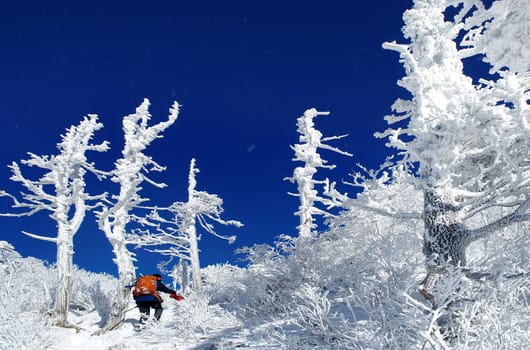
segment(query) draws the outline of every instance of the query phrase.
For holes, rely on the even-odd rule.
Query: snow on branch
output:
[[[53,237],[43,236],[31,233],[25,231],[21,231],[23,234],[29,237],[40,240],[49,242],[56,243],[58,242],[57,237]]]
[[[424,218],[422,212],[415,212],[405,211],[398,207],[394,207],[394,201],[388,199],[394,196],[393,191],[402,191],[407,187],[414,187],[414,179],[404,164],[400,164],[396,165],[391,162],[392,157],[388,157],[386,161],[376,170],[366,168],[361,165],[356,165],[362,170],[351,175],[353,180],[350,182],[343,181],[344,184],[360,188],[363,191],[354,199],[350,198],[346,195],[342,194],[335,189],[335,183],[330,184],[325,193],[330,197],[335,205],[350,209],[356,208],[384,216],[399,219],[412,219],[416,220]]]
[[[530,213],[527,212],[530,206],[530,199],[527,199],[517,207],[513,212],[485,225],[485,226],[475,229],[470,230],[466,230],[464,234],[467,236],[470,242],[475,241],[484,237],[492,233],[519,222],[530,221]]]

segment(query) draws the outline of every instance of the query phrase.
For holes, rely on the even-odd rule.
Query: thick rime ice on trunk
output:
[[[232,220],[225,221],[221,216],[223,212],[223,200],[214,194],[196,190],[197,183],[195,174],[200,172],[195,165],[195,159],[191,159],[188,181],[188,202],[176,202],[167,208],[159,208],[151,213],[150,218],[153,222],[158,220],[159,224],[156,228],[157,233],[143,232],[139,231],[135,238],[136,246],[162,246],[162,248],[151,248],[147,250],[164,255],[170,256],[170,260],[162,265],[167,265],[175,258],[180,258],[181,262],[186,261],[191,265],[193,288],[197,290],[202,287],[198,242],[201,238],[197,233],[197,224],[207,232],[230,243],[235,242],[236,236],[224,236],[217,233],[212,222],[223,225],[240,227],[244,225],[238,221]],[[159,211],[167,211],[172,215],[172,219],[164,219]]]
[[[348,135],[328,137],[322,137],[322,133],[314,127],[314,118],[321,115],[329,115],[329,112],[319,112],[315,109],[307,109],[302,116],[298,118],[297,123],[300,143],[290,147],[295,151],[295,157],[292,161],[299,161],[304,163],[304,166],[296,167],[294,171],[293,176],[285,179],[293,183],[297,182],[298,194],[289,193],[294,196],[299,197],[300,203],[298,210],[295,214],[300,217],[300,225],[297,227],[299,235],[299,239],[306,242],[314,238],[314,230],[317,226],[315,223],[314,215],[328,216],[329,213],[314,206],[318,202],[326,205],[331,204],[331,200],[319,196],[317,191],[314,185],[322,185],[326,188],[329,188],[329,180],[315,180],[314,177],[317,172],[318,168],[324,168],[333,169],[336,165],[328,165],[326,160],[323,160],[318,153],[319,149],[326,149],[347,156],[352,155],[339,149],[328,145],[325,142],[342,138]]]
[[[397,113],[386,118],[389,124],[400,123],[398,127],[376,136],[389,138],[388,145],[401,151],[402,162],[418,164],[425,199],[424,222],[425,226],[424,249],[428,262],[429,274],[446,264],[465,265],[465,249],[470,242],[510,224],[528,219],[526,212],[530,192],[529,131],[528,93],[529,89],[528,64],[526,48],[521,49],[521,38],[528,37],[527,19],[506,6],[517,1],[499,1],[487,11],[480,1],[446,1],[416,0],[412,9],[405,12],[403,34],[410,40],[409,44],[384,43],[384,47],[399,52],[407,74],[398,84],[412,93],[412,100],[397,100],[392,108]],[[481,80],[481,84],[477,86],[463,72],[462,58],[473,54],[485,54],[486,60],[494,65],[493,71],[504,69],[496,81]],[[481,228],[467,229],[464,222],[477,214],[496,207],[504,207],[510,213]],[[459,50],[457,41],[465,27],[462,20],[466,19],[468,34],[461,43],[468,48]],[[462,5],[453,18],[445,19],[447,7]],[[506,22],[505,14],[517,22],[505,27],[498,23]],[[526,14],[529,7],[527,2],[522,7]],[[523,35],[513,28],[524,29]],[[488,41],[494,37],[498,42]],[[513,32],[514,36],[503,37]]]
[[[50,237],[24,232],[28,236],[38,239],[53,242],[57,245],[57,264],[58,281],[54,312],[57,325],[66,326],[69,301],[72,288],[73,254],[73,239],[83,220],[88,207],[86,201],[98,199],[85,193],[85,182],[84,177],[87,172],[91,172],[99,176],[103,175],[92,164],[88,163],[85,155],[86,151],[97,151],[102,152],[108,149],[107,141],[95,146],[90,142],[95,132],[104,126],[97,121],[97,115],[90,115],[83,119],[79,125],[70,127],[57,147],[61,153],[53,156],[39,156],[30,153],[31,159],[23,160],[22,164],[32,167],[36,167],[47,171],[41,178],[35,181],[25,178],[17,163],[13,162],[10,167],[13,173],[11,180],[21,183],[28,192],[22,194],[23,200],[19,202],[13,195],[3,194],[12,198],[14,202],[13,208],[24,210],[20,213],[7,214],[11,216],[27,216],[43,210],[51,212],[51,217],[57,222],[57,237]]]
[[[152,141],[162,137],[161,133],[175,122],[178,116],[179,106],[177,102],[173,104],[167,121],[156,124],[152,126],[148,126],[151,116],[148,110],[149,102],[146,98],[141,105],[136,109],[136,113],[123,117],[123,128],[125,143],[122,153],[122,158],[116,161],[111,180],[119,185],[119,194],[112,197],[112,203],[105,202],[101,203],[103,209],[97,213],[99,226],[105,234],[111,245],[115,256],[114,261],[118,268],[119,284],[112,308],[111,314],[107,324],[100,333],[110,330],[118,326],[124,319],[130,296],[128,286],[134,282],[135,276],[134,256],[127,246],[130,242],[127,230],[127,224],[133,219],[132,211],[143,203],[148,200],[140,196],[141,185],[144,181],[160,188],[166,187],[164,183],[157,183],[146,176],[150,171],[161,171],[165,169],[143,152]]]
[[[191,159],[190,168],[188,179],[189,184],[188,189],[188,204],[187,208],[184,208],[182,222],[184,235],[189,239],[189,258],[191,269],[194,289],[198,289],[202,288],[202,281],[200,273],[200,264],[198,242],[196,227],[197,213],[194,213],[191,206],[194,201],[196,201],[195,195],[197,182],[196,181],[195,174],[199,172],[199,169],[195,167],[195,159]]]

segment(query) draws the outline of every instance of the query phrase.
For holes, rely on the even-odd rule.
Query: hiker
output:
[[[142,324],[149,319],[150,312],[150,308],[154,308],[154,318],[158,321],[161,317],[163,310],[161,304],[163,301],[158,291],[170,294],[170,298],[176,299],[178,301],[183,300],[182,296],[177,294],[176,291],[169,288],[162,283],[162,278],[160,274],[153,274],[151,275],[144,275],[137,279],[135,287],[133,291],[133,295],[140,312],[140,318],[139,323]]]

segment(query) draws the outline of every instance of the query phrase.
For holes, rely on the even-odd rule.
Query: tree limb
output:
[[[58,241],[56,237],[47,237],[34,234],[23,231],[21,231],[23,234],[29,237],[36,239],[50,242],[55,243],[59,242]]]
[[[524,202],[513,212],[500,218],[495,221],[488,224],[480,228],[475,229],[471,230],[466,230],[465,233],[469,242],[472,242],[479,239],[484,237],[494,232],[513,224],[525,221],[530,221],[530,213],[526,213],[526,211],[530,205],[530,198]]]

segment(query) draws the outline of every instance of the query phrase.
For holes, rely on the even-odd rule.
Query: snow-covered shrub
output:
[[[4,286],[0,290],[0,349],[48,349],[53,340],[51,334],[51,312],[57,289],[56,266],[47,266],[43,261],[33,258],[22,258],[8,242],[0,242],[0,278]],[[96,310],[102,317],[109,313],[114,289],[117,282],[115,278],[104,274],[97,274],[75,268],[73,272],[74,282],[70,307],[72,312],[77,312],[81,314]]]
[[[0,317],[0,349],[33,349],[37,350],[46,349],[52,344],[50,332],[45,320],[38,315],[30,313],[23,313],[7,315],[4,312]]]
[[[110,313],[112,302],[113,293],[117,286],[117,279],[107,274],[97,274],[81,269],[74,269],[72,296],[70,304],[70,310],[82,313],[87,313],[93,311],[97,311],[100,316],[104,317]]]
[[[495,281],[483,276],[479,281],[462,277],[457,281],[454,275],[440,283],[438,294],[442,295],[443,291],[447,297],[443,304],[443,311],[439,320],[440,332],[448,346],[460,349],[474,349],[478,348],[495,349],[513,349],[524,348],[528,346],[528,341],[530,318],[527,311],[530,299],[530,281],[526,275],[504,277],[499,275]],[[451,296],[447,291],[452,291]]]
[[[455,343],[463,349],[487,348],[492,349],[521,349],[529,346],[530,315],[528,311],[530,300],[530,281],[528,276],[515,277],[507,280],[500,284],[492,282],[484,284],[481,297],[462,311],[462,320],[467,322],[461,326],[466,332],[461,334]],[[472,336],[472,342],[465,336]]]
[[[524,348],[528,341],[528,333],[529,317],[527,312],[529,295],[529,279],[511,279],[500,285],[495,281],[478,281],[468,278],[464,272],[455,268],[448,268],[447,276],[436,287],[437,303],[434,307],[418,300],[414,292],[405,292],[387,301],[384,316],[380,321],[379,335],[388,345],[393,344],[396,348],[421,349],[514,349]]]
[[[239,250],[240,254],[246,254],[246,258],[250,263],[238,281],[241,291],[238,297],[236,307],[242,315],[249,317],[257,316],[274,318],[284,314],[292,298],[293,286],[299,286],[305,274],[297,269],[299,265],[295,262],[294,255],[288,255],[294,253],[295,242],[293,238],[284,235],[279,237],[274,246],[261,244]]]
[[[49,343],[49,335],[46,328],[46,314],[52,302],[52,298],[49,291],[50,280],[56,283],[55,275],[48,270],[42,261],[32,258],[22,258],[8,242],[0,241],[0,280],[2,284],[0,291],[0,349],[45,349]]]
[[[235,327],[239,326],[239,321],[230,313],[217,304],[211,304],[209,296],[204,289],[190,294],[182,301],[177,304],[171,304],[170,300],[165,306],[164,314],[160,323],[154,323],[149,325],[140,335],[144,342],[154,346],[160,343],[171,342],[176,344],[189,343],[197,343],[203,339],[214,338],[219,330]]]
[[[218,304],[229,310],[238,312],[243,316],[259,315],[264,316],[271,314],[276,314],[278,308],[283,306],[275,290],[279,290],[281,285],[285,285],[288,282],[285,273],[280,273],[272,266],[277,263],[272,262],[268,265],[269,269],[261,265],[252,265],[244,269],[229,265],[217,265],[211,266],[203,270],[202,274],[205,281],[204,294],[208,294],[212,304]],[[283,264],[278,264],[279,268]]]
[[[211,265],[201,270],[201,275],[204,285],[203,295],[208,295],[211,304],[219,304],[229,308],[230,305],[239,304],[241,296],[247,289],[247,286],[243,283],[245,280],[246,270],[240,267],[228,264],[214,264],[216,265]]]
[[[334,331],[331,318],[335,316],[331,313],[331,302],[328,297],[329,293],[327,291],[323,291],[319,288],[308,284],[304,284],[294,294],[295,303],[290,312],[294,317],[294,324],[295,324],[313,337],[320,343],[328,345],[333,345],[336,339],[333,335]]]

